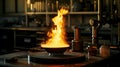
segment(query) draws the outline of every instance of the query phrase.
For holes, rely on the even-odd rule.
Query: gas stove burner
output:
[[[37,63],[41,63],[46,64],[44,63],[51,64],[62,64],[73,63],[77,63],[82,62],[86,60],[85,54],[84,53],[74,52],[65,52],[61,55],[49,55],[49,53],[47,52],[40,52],[42,53],[37,53],[33,55],[31,55],[30,59],[32,60],[30,61]]]

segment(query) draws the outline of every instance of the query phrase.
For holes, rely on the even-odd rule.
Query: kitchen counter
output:
[[[68,66],[66,67],[74,67],[83,66],[93,63],[97,62],[101,60],[103,59],[99,57],[97,57],[91,56],[89,59],[85,58],[87,59],[83,62],[79,63],[75,63],[71,64],[73,63],[69,64],[50,64],[46,63],[48,64],[44,63],[37,63],[29,61],[30,60],[28,56],[28,53],[26,52],[16,52],[14,53],[8,54],[0,56],[1,60],[1,61],[0,65],[14,67],[22,67],[20,66],[25,67],[54,67],[55,66],[64,67]],[[36,52],[32,53],[34,52],[29,52],[29,55],[36,54],[36,53],[40,53],[41,52]]]
[[[111,57],[105,58],[103,58],[99,56],[89,56],[89,60],[87,54],[86,56],[86,60],[82,62],[78,63],[63,64],[53,64],[39,63],[31,62],[29,57],[34,54],[38,53],[42,53],[44,50],[37,52],[30,52],[32,51],[29,52],[25,51],[21,51],[8,54],[2,55],[0,57],[0,67],[2,66],[3,67],[97,67],[95,66],[99,67],[97,66],[104,67],[114,67],[116,64],[116,66],[120,66],[120,64],[117,62],[120,62],[120,57],[119,59],[120,53],[119,52],[115,54],[110,56]]]
[[[0,27],[0,29],[14,30],[22,30],[35,31],[45,31],[45,32],[49,30],[51,28],[49,27]],[[105,28],[101,28],[99,34],[110,34],[111,33],[111,29],[109,28],[105,29],[107,28],[103,29]],[[91,29],[90,29],[86,27],[87,28],[79,28],[81,29],[81,33],[90,34],[91,34]],[[65,28],[68,30],[65,30],[69,33],[73,33],[74,32],[73,29],[68,27],[69,28]],[[118,34],[116,32],[113,33]]]

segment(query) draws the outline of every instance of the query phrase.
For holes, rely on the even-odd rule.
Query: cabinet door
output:
[[[16,30],[15,37],[15,41],[16,39],[15,46],[13,47],[18,48],[23,48],[23,49],[36,47],[36,32],[30,31],[25,31],[27,30],[23,31],[18,30],[17,32]]]
[[[17,0],[17,9],[18,13],[25,12],[25,0]]]
[[[1,44],[0,48],[0,52],[4,53],[9,52],[11,52],[13,50],[14,46],[14,32],[11,30],[4,30],[0,29],[0,44],[1,42],[0,46]]]
[[[6,13],[13,12],[11,13],[15,12],[15,0],[5,0],[5,11]]]
[[[3,8],[5,9],[3,10],[5,14],[6,13],[21,13],[25,12],[25,0],[1,0],[2,4],[3,4],[2,7]]]
[[[15,48],[22,48],[26,49],[27,48],[31,48],[36,47],[36,37],[26,36],[22,35],[24,36],[20,35],[22,36],[16,36],[16,41]]]

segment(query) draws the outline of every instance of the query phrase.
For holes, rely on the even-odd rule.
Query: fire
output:
[[[41,47],[50,48],[58,48],[65,47],[69,47],[69,45],[66,40],[65,35],[65,24],[64,23],[65,21],[63,16],[67,14],[68,12],[69,11],[63,8],[62,8],[59,10],[58,11],[57,17],[56,15],[53,19],[52,17],[52,21],[54,22],[54,27],[52,27],[51,32],[50,30],[47,34],[49,38],[46,42],[45,44],[41,44]]]

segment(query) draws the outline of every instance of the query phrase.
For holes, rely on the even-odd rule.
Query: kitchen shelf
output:
[[[88,14],[97,15],[99,14],[97,11],[93,12],[95,11],[87,12],[89,11],[86,11],[82,12],[69,12],[69,14],[79,14],[84,15],[82,14],[90,15]]]
[[[74,8],[78,6],[74,4],[76,3],[74,2],[78,2],[76,1],[80,2],[84,2],[86,5],[87,0],[83,1],[85,0],[78,1],[80,0],[73,1],[75,0],[66,0],[68,1],[60,0],[61,1],[55,0],[32,0],[34,1],[30,0],[32,1],[28,0],[25,0],[25,6],[26,20],[26,24],[27,24],[28,24],[28,20],[29,20],[27,16],[30,15],[45,15],[44,20],[45,18],[44,22],[45,20],[44,24],[45,22],[48,27],[51,21],[51,18],[54,18],[50,16],[52,15],[56,15],[57,13],[57,9],[61,7],[61,5],[64,7],[69,9],[69,12],[66,19],[67,20],[66,24],[67,22],[67,27],[71,27],[72,25],[70,24],[74,23],[69,20],[73,17],[70,15],[79,15],[77,16],[84,15],[88,15],[91,17],[94,17],[89,15],[94,15],[96,16],[99,21],[100,19],[100,2],[102,1],[98,0],[91,0],[89,6],[90,4],[95,6],[91,6],[92,9],[93,7],[93,10],[85,10],[75,11]],[[80,8],[88,9],[90,8],[86,6],[87,7],[82,7]],[[81,21],[76,22],[78,23],[82,21],[83,22],[85,22],[81,20]],[[80,3],[77,4],[80,5]],[[94,10],[95,7],[96,10]],[[81,17],[80,17],[80,18],[84,19]],[[93,2],[95,1],[96,3]],[[79,24],[74,24],[77,25]],[[28,26],[28,25],[25,25],[27,26]]]
[[[27,12],[27,14],[45,14],[43,15],[50,14],[57,14],[57,12]]]
[[[5,0],[1,0],[0,3],[1,1],[1,6],[0,4],[1,10],[2,10],[0,15],[5,16],[25,16],[25,26],[27,26],[28,27],[30,22],[29,19],[29,17],[35,15],[33,16],[38,15],[45,15],[43,18],[42,16],[43,20],[42,20],[48,27],[50,23],[51,25],[50,21],[51,23],[51,17],[52,19],[51,15],[55,15],[57,14],[57,10],[62,6],[68,8],[69,10],[69,12],[67,16],[67,17],[66,21],[67,20],[66,24],[67,22],[67,27],[71,27],[72,25],[70,24],[74,23],[69,20],[73,17],[71,15],[95,15],[99,21],[100,19],[100,7],[101,3],[100,2],[102,1],[98,0],[90,0],[90,4],[89,5],[92,4],[90,5],[95,5],[90,7],[92,8],[96,7],[96,10],[92,9],[93,10],[86,10],[90,8],[86,6],[84,7],[76,7],[78,6],[74,3],[76,2],[80,2],[80,1],[84,2],[84,6],[85,4],[88,5],[87,3],[88,0],[65,0],[67,1],[63,0],[10,0],[10,1]],[[85,8],[82,10],[74,10],[74,8],[78,9],[81,8]],[[84,21],[80,20],[82,21],[79,21],[76,23],[82,22],[84,23]],[[8,5],[11,8],[7,8]],[[10,11],[7,9],[11,9]],[[82,3],[77,4],[79,5]],[[11,3],[12,1],[14,3]],[[96,3],[93,2],[95,1]],[[88,16],[91,17],[93,16]],[[35,16],[34,19],[36,18]],[[80,19],[82,18],[81,16]],[[9,3],[7,2],[11,2]],[[33,22],[32,20],[31,22]],[[75,24],[77,25],[79,24]],[[6,12],[7,11],[9,12]]]
[[[35,14],[44,14],[45,16],[46,12],[27,12],[26,14],[30,15]]]
[[[25,16],[27,14],[23,13],[15,13],[11,12],[13,13],[9,12],[11,13],[6,13],[3,15],[2,13],[1,16]]]
[[[52,14],[57,14],[57,12],[46,12],[46,14],[49,14],[47,15]]]
[[[100,14],[96,11],[90,11],[92,12],[85,11],[87,12],[70,12],[67,14],[78,14],[85,15],[83,14],[87,15],[91,14],[89,15],[95,15]],[[57,12],[27,12],[27,14],[57,14]],[[24,15],[25,15],[25,14],[24,13]]]

